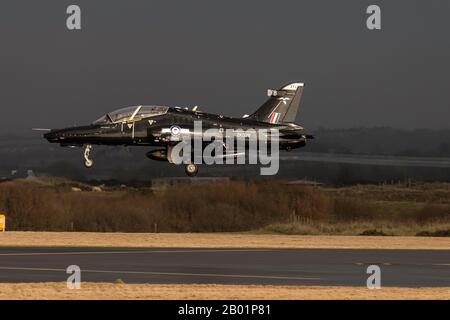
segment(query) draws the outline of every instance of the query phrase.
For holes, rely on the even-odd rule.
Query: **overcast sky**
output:
[[[188,106],[199,105],[202,111],[237,116],[252,112],[265,101],[266,89],[278,87],[286,82],[301,80],[306,83],[304,98],[297,122],[308,128],[327,127],[388,126],[407,128],[450,128],[450,0],[405,0],[385,1],[347,0],[271,1],[203,0],[113,1],[109,0],[81,1],[15,0],[0,2],[0,104],[3,130],[25,130],[32,127],[60,127],[88,123],[106,112],[128,105],[149,104]],[[82,9],[82,31],[68,31],[66,27],[66,7],[77,3]],[[366,27],[366,9],[369,4],[378,4],[382,11],[382,31],[369,31]]]

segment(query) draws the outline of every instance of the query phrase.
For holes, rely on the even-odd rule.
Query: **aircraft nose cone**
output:
[[[59,140],[59,135],[57,131],[53,130],[51,130],[51,131],[45,134],[44,133],[44,138],[48,140],[50,142],[55,142]]]

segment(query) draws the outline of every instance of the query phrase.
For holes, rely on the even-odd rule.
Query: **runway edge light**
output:
[[[0,232],[5,232],[6,230],[6,216],[2,214],[0,214]]]

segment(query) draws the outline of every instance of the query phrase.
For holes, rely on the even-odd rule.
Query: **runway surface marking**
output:
[[[394,266],[392,267],[399,266],[444,266],[450,266],[450,264],[442,264],[428,263],[430,264],[422,263],[401,263],[381,262],[377,262],[371,261],[373,262],[358,262],[354,263],[355,265],[360,266],[378,265],[389,266]]]
[[[246,278],[263,279],[286,280],[297,280],[320,281],[324,279],[319,278],[297,277],[275,276],[250,275],[232,274],[221,274],[193,273],[166,272],[137,271],[128,271],[106,270],[87,270],[83,269],[83,273],[101,273],[124,274],[131,274],[154,275],[181,276],[189,276],[212,277],[235,278]],[[31,271],[54,272],[66,272],[66,269],[42,268],[33,268],[11,267],[1,267],[0,265],[0,270],[25,271]]]

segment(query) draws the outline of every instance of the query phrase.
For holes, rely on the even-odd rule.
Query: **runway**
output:
[[[450,158],[442,157],[412,157],[400,156],[366,155],[335,154],[325,153],[303,152],[292,152],[294,153],[280,155],[280,160],[289,161],[307,161],[329,163],[368,165],[390,166],[405,167],[444,168],[450,168]]]
[[[381,286],[410,287],[450,287],[450,250],[360,250],[322,249],[192,249],[185,248],[171,249],[84,248],[3,247],[0,251],[0,282],[34,282],[67,281],[66,268],[70,265],[78,265],[81,269],[81,280],[93,282],[113,282],[120,279],[126,283],[188,284],[195,283],[281,285],[356,286],[365,286],[368,276],[366,272],[368,265],[378,265],[381,269]]]

